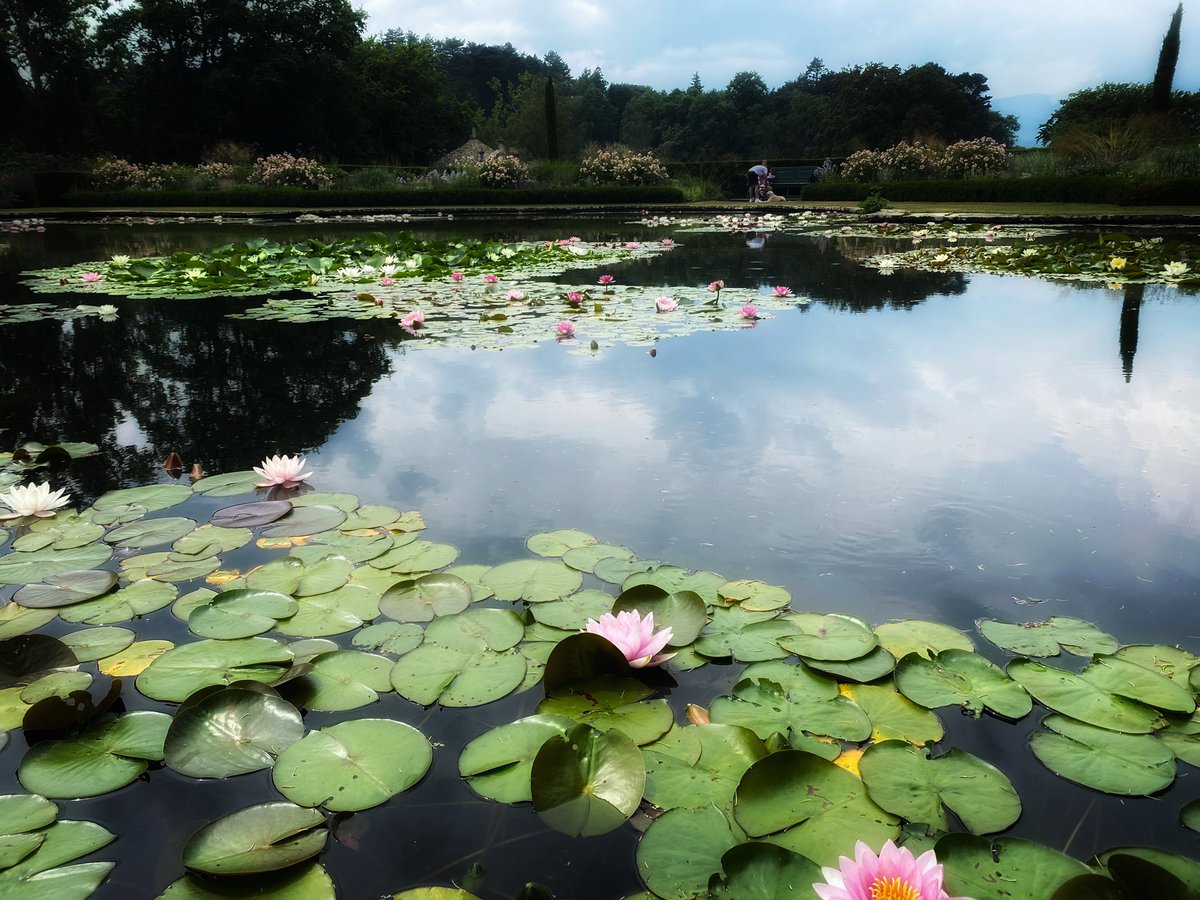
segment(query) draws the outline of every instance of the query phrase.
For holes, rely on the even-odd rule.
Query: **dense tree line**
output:
[[[1011,144],[1017,122],[991,109],[986,77],[974,73],[952,74],[933,63],[905,68],[870,64],[832,72],[816,59],[797,78],[773,90],[754,72],[740,72],[723,88],[706,89],[695,76],[688,88],[662,92],[642,85],[609,83],[598,68],[575,75],[553,51],[540,58],[503,46],[424,38],[402,31],[366,36],[364,15],[347,0],[137,0],[110,7],[108,0],[0,0],[0,37],[4,55],[0,94],[8,126],[0,153],[112,154],[140,161],[198,161],[223,141],[249,146],[260,152],[292,151],[347,162],[429,163],[477,131],[479,137],[534,157],[576,156],[587,144],[621,142],[677,160],[714,160],[764,155],[776,158],[838,155],[915,139],[947,142],[986,135]]]

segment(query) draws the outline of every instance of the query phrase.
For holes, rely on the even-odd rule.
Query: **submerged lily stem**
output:
[[[483,847],[462,856],[430,872],[420,880],[425,881],[446,871],[461,865],[490,849],[496,849],[540,835],[544,832],[539,830],[509,838],[498,843]]]
[[[1095,799],[1092,799],[1069,836],[1062,850],[1064,854],[1068,853],[1071,845],[1078,834],[1084,822],[1090,813],[1095,804]]]

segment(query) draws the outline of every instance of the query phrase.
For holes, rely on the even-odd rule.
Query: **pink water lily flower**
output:
[[[662,246],[668,248],[673,247],[675,243],[673,239],[669,238],[664,238],[660,241]]]
[[[599,276],[598,283],[604,285],[610,285],[615,281],[614,277],[610,274],[604,274]]]
[[[673,298],[666,296],[661,296],[655,299],[655,307],[658,312],[666,312],[675,311],[678,307],[678,303]]]
[[[53,516],[58,509],[68,504],[71,497],[64,488],[51,492],[49,485],[44,483],[12,487],[9,491],[0,494],[0,503],[8,507],[12,511],[0,515],[0,520],[6,520],[22,518],[29,516],[43,518]]]
[[[757,306],[752,305],[746,305],[740,308],[741,317],[755,320],[759,318]]]
[[[506,298],[510,301],[523,301],[526,297],[525,292],[517,289],[507,291]]]
[[[789,297],[793,295],[793,291],[789,286],[783,285],[778,285],[773,287],[772,292],[775,297]]]
[[[99,282],[102,277],[99,273],[93,272],[83,272],[81,276],[82,282],[89,284]]]
[[[395,280],[386,276],[381,278],[379,282],[381,286],[391,286],[395,284]]]
[[[725,286],[724,280],[714,280],[708,285],[707,290],[711,292],[719,293]]]
[[[483,276],[483,279],[486,284],[495,284],[499,281],[499,277],[492,273],[488,273]]]
[[[401,317],[401,326],[412,331],[423,326],[425,319],[423,311],[419,309],[415,309]]]
[[[581,292],[567,292],[566,297],[569,304],[576,305],[582,303],[584,297]]]
[[[585,628],[586,633],[598,634],[621,650],[632,669],[659,665],[674,657],[674,653],[661,653],[673,636],[672,627],[667,627],[655,632],[653,613],[647,613],[643,619],[635,609],[615,614],[605,614],[598,620],[588,619]]]
[[[639,245],[638,241],[630,241],[625,244],[626,248],[631,250],[638,249]]]
[[[298,454],[292,457],[276,455],[265,459],[260,467],[253,467],[253,471],[259,475],[263,480],[254,486],[258,487],[265,487],[281,486],[285,488],[293,488],[310,476],[312,472],[303,472],[307,459]]]
[[[569,321],[561,321],[555,326],[555,330],[558,336],[562,338],[572,338],[575,334],[575,327],[573,323]]]
[[[854,861],[844,856],[839,859],[839,868],[826,867],[821,870],[826,882],[812,885],[820,900],[970,900],[970,898],[950,898],[943,886],[943,866],[937,862],[934,851],[930,850],[915,859],[910,850],[897,846],[889,839],[883,846],[878,856],[862,840],[856,844]]]
[[[455,271],[457,272],[452,272],[450,276],[453,281],[457,282],[461,282],[464,278],[464,274],[461,272]]]

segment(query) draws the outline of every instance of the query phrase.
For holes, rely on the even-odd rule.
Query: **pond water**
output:
[[[1002,664],[1008,657],[974,631],[978,618],[1021,623],[1063,614],[1089,620],[1125,643],[1169,643],[1200,653],[1200,352],[1200,303],[1192,292],[1163,286],[1124,289],[982,275],[898,271],[889,276],[858,265],[865,242],[809,235],[679,234],[673,252],[607,268],[624,284],[645,285],[647,297],[720,278],[730,287],[766,290],[783,283],[807,301],[747,327],[664,340],[652,348],[616,344],[577,354],[548,337],[535,347],[492,352],[439,348],[417,350],[392,321],[293,324],[225,318],[261,300],[116,300],[118,320],[44,321],[0,327],[0,442],[75,440],[99,443],[100,454],[74,463],[59,479],[83,503],[113,488],[166,480],[161,461],[172,451],[212,472],[244,470],[274,453],[307,453],[314,487],[423,513],[430,539],[459,547],[461,563],[495,564],[525,556],[528,535],[560,528],[580,529],[651,559],[787,587],[795,609],[850,613],[874,623],[911,618],[936,620],[974,634],[978,651]],[[531,810],[478,799],[457,775],[458,751],[487,728],[534,712],[538,689],[466,712],[427,711],[390,693],[369,714],[416,724],[435,742],[433,769],[417,789],[349,820],[321,858],[346,897],[373,897],[418,885],[460,883],[472,863],[487,870],[482,896],[511,896],[531,879],[563,896],[609,898],[642,890],[633,859],[637,833],[630,825],[585,842],[552,832]],[[1024,746],[1041,717],[972,719],[944,709],[945,743],[986,758],[1010,777],[1026,808],[1010,832],[1085,857],[1114,846],[1141,843],[1195,856],[1196,836],[1177,823],[1178,810],[1200,792],[1186,764],[1171,790],[1155,798],[1119,798],[1072,785],[1047,771]],[[183,874],[180,845],[205,820],[276,797],[267,772],[202,783],[156,768],[149,781],[95,799],[60,802],[64,816],[105,823],[120,839],[96,857],[120,862],[96,897],[152,896]],[[57,225],[0,242],[0,284],[9,303],[31,297],[18,272],[123,254],[142,256],[254,237],[347,236],[362,225]],[[611,220],[412,223],[418,234],[542,240],[572,233],[590,239],[653,240],[673,232]],[[669,696],[677,711],[728,690],[743,666],[733,663],[690,672]],[[0,750],[0,793],[16,790],[23,740]],[[310,713],[309,729],[357,715]],[[253,565],[253,549],[222,559],[227,567]]]

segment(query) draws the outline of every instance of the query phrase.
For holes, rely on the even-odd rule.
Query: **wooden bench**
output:
[[[775,179],[771,182],[773,191],[783,196],[792,196],[793,192],[799,194],[800,189],[811,182],[812,177],[819,167],[815,166],[781,166],[772,170],[775,175]]]

